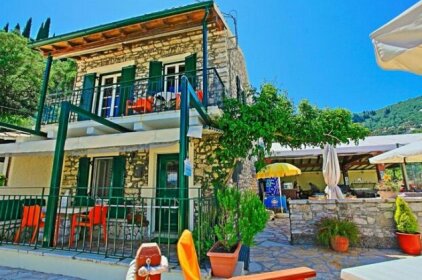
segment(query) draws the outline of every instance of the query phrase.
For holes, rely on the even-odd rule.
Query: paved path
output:
[[[256,246],[251,249],[251,255],[250,272],[258,272],[271,271],[301,266],[311,267],[317,271],[317,279],[340,279],[340,272],[342,268],[352,267],[361,265],[381,262],[399,258],[404,256],[400,251],[392,249],[371,249],[351,248],[350,252],[345,254],[335,252],[329,249],[310,245],[290,245],[289,240],[289,221],[287,217],[282,219],[278,219],[269,222],[265,230],[256,237]]]
[[[36,280],[83,280],[80,278],[78,278],[66,276],[55,274],[51,274],[33,271],[22,269],[0,266],[0,280],[29,280],[27,279]]]

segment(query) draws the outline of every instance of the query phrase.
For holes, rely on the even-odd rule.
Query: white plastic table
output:
[[[408,257],[408,258],[383,262],[379,263],[355,267],[343,269],[341,271],[341,279],[346,280],[383,280],[412,279],[422,279],[422,257]]]

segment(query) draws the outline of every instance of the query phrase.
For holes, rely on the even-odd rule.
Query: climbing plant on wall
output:
[[[214,164],[211,176],[213,187],[223,186],[228,182],[229,172],[238,160],[248,157],[256,159],[255,167],[258,171],[265,165],[263,161],[265,154],[270,152],[272,143],[278,143],[295,149],[305,145],[322,146],[326,143],[332,144],[347,143],[364,138],[370,132],[365,127],[352,122],[352,115],[350,111],[340,108],[330,109],[326,108],[320,109],[305,100],[295,106],[285,93],[271,84],[267,83],[262,85],[259,91],[250,93],[253,102],[245,104],[235,99],[226,99],[224,105],[224,114],[217,120],[217,125],[223,132],[220,138],[220,145],[216,151],[215,156],[209,159],[213,163],[218,162],[218,166]]]

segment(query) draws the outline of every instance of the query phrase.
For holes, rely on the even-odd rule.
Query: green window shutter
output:
[[[79,165],[77,179],[77,183],[76,196],[87,196],[88,194],[88,183],[89,177],[90,163],[90,159],[87,157],[83,157],[79,159]]]
[[[83,80],[83,84],[80,102],[79,105],[80,108],[89,112],[91,112],[92,105],[94,92],[95,92],[95,87],[96,73],[85,74]],[[84,116],[78,115],[78,121],[86,120],[89,119]]]
[[[126,158],[123,156],[117,156],[113,158],[113,167],[112,180],[111,193],[110,191],[111,196],[109,204],[112,205],[123,205],[127,204],[124,200],[124,185],[126,165]],[[124,218],[128,211],[123,207],[110,207],[110,211],[109,216],[111,218]]]
[[[197,67],[196,69],[197,56],[195,52],[194,54],[190,55],[185,58],[185,74],[193,88],[196,89],[196,73]]]
[[[132,97],[134,88],[134,83],[136,71],[136,66],[134,65],[130,65],[132,66],[123,67],[121,71],[120,90],[120,99],[119,101],[115,100],[120,103],[119,104],[119,111],[117,115],[122,115],[125,113],[126,105],[126,101],[130,98]]]
[[[241,89],[241,82],[239,76],[236,76],[236,97],[239,102],[242,102]]]
[[[162,69],[163,67],[162,62],[158,61],[150,61],[149,65],[149,69],[148,90],[148,95],[153,95],[159,92],[163,91],[163,84]]]

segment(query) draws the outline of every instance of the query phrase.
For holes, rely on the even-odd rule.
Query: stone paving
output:
[[[302,266],[306,266],[317,270],[317,279],[340,279],[340,272],[342,268],[351,267],[381,262],[406,257],[399,250],[391,249],[373,249],[353,248],[347,253],[337,253],[329,249],[312,245],[291,245],[289,242],[290,237],[289,220],[287,217],[269,222],[265,230],[256,237],[256,246],[251,249],[251,254],[250,273],[265,272]]]
[[[22,269],[8,267],[0,266],[0,280],[25,280],[29,279],[34,280],[83,280],[80,278],[78,278],[54,274],[45,273]]]

